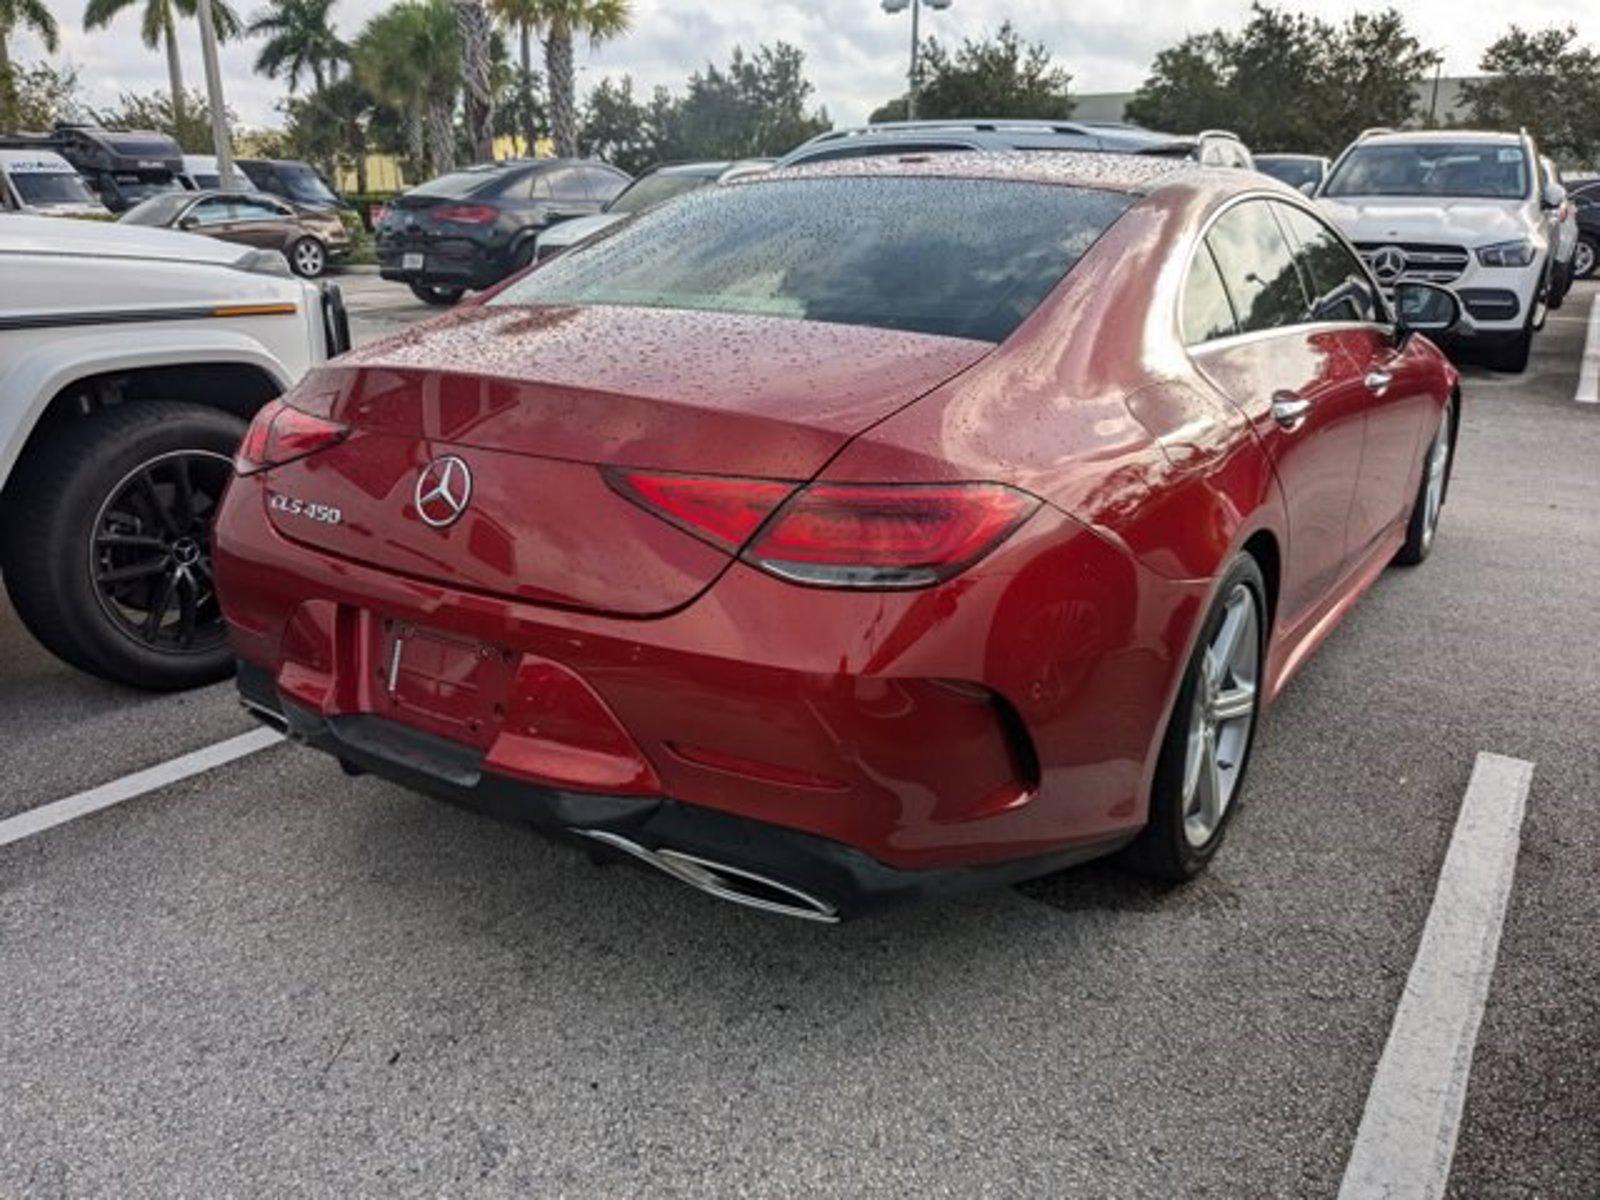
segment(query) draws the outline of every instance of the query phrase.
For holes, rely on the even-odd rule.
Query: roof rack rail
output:
[[[873,122],[852,129],[833,131],[837,133],[860,132],[877,132],[897,130],[944,130],[957,129],[975,131],[993,131],[1007,129],[1031,129],[1043,132],[1084,133],[1090,123],[1067,120],[1053,120],[1033,118],[985,118],[955,118]]]
[[[1205,129],[1196,134],[1196,138],[1217,137],[1223,137],[1238,141],[1241,140],[1238,134],[1230,130],[1218,128]]]
[[[1394,129],[1390,127],[1383,127],[1372,127],[1362,130],[1357,136],[1356,141],[1362,141],[1369,137],[1374,136],[1395,133]]]

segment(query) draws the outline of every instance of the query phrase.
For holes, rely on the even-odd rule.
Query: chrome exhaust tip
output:
[[[668,848],[653,850],[609,830],[569,828],[569,832],[597,841],[629,855],[697,890],[730,903],[803,920],[824,923],[838,923],[840,919],[836,906],[793,886],[747,870]]]

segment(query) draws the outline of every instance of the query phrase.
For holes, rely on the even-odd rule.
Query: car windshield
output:
[[[443,175],[409,190],[405,195],[431,197],[456,198],[466,197],[504,177],[503,171],[497,168],[472,168]]]
[[[488,303],[504,305],[622,305],[764,315],[952,336],[1000,342],[1026,317],[1094,242],[1133,202],[1126,194],[1050,185],[976,180],[882,178],[777,181],[706,189],[643,214],[535,270]]]
[[[79,175],[73,172],[62,171],[50,172],[19,171],[11,175],[13,184],[22,201],[27,205],[42,206],[73,204],[93,204],[97,202]]]
[[[290,199],[313,205],[338,205],[339,197],[311,167],[302,165],[278,165],[277,172]]]
[[[639,212],[682,194],[697,190],[714,181],[713,176],[678,173],[655,172],[640,178],[626,188],[607,207],[608,212],[627,215]]]
[[[1394,196],[1519,199],[1529,195],[1528,165],[1522,147],[1514,144],[1474,142],[1427,142],[1359,146],[1346,155],[1326,184],[1322,194],[1331,197]]]
[[[1257,169],[1266,174],[1297,189],[1309,183],[1314,184],[1320,181],[1322,170],[1321,164],[1314,159],[1270,158],[1258,156],[1255,160]]]
[[[167,226],[179,212],[191,202],[194,194],[187,192],[168,192],[149,197],[120,216],[120,222],[138,225]]]

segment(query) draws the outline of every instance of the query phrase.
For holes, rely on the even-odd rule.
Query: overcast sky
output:
[[[623,39],[595,50],[579,45],[580,92],[606,74],[631,73],[645,92],[658,83],[675,86],[708,59],[723,63],[735,45],[787,40],[803,49],[817,99],[838,123],[856,122],[903,86],[910,16],[884,14],[876,0],[635,0],[634,30]],[[925,31],[951,43],[992,31],[1009,17],[1028,38],[1043,41],[1073,76],[1076,92],[1132,90],[1143,77],[1153,53],[1186,33],[1243,21],[1250,0],[1136,0],[1132,3],[1069,3],[1064,0],[953,0],[952,8],[923,14]],[[1423,40],[1444,50],[1446,74],[1471,73],[1484,46],[1503,30],[1512,13],[1526,26],[1576,21],[1587,41],[1600,44],[1600,4],[1592,0],[1523,0],[1516,7],[1494,0],[1408,0],[1400,5]],[[110,104],[121,91],[146,91],[166,87],[165,59],[159,51],[144,48],[138,37],[140,0],[108,29],[85,35],[81,28],[82,0],[45,0],[62,26],[61,57],[78,68],[90,104]],[[223,65],[228,103],[247,126],[276,125],[281,86],[252,73],[255,46],[249,41],[224,47]],[[336,12],[340,34],[352,38],[366,19],[386,6],[386,0],[340,0]],[[1287,6],[1337,20],[1358,9],[1384,6],[1347,0],[1300,0]],[[191,21],[181,33],[186,82],[193,88],[202,85],[197,33]],[[13,34],[12,56],[25,61],[38,58],[43,50],[31,36]],[[247,19],[262,0],[233,0]]]

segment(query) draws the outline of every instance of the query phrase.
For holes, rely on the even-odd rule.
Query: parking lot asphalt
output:
[[[1473,1065],[1448,1194],[1455,1197],[1589,1197],[1600,1178],[1600,831],[1600,652],[1594,647],[1600,562],[1600,408],[1573,402],[1592,284],[1553,318],[1521,378],[1467,369],[1458,462],[1436,552],[1420,569],[1388,571],[1264,718],[1244,805],[1211,872],[1191,886],[1165,891],[1096,865],[1010,890],[907,908],[832,929],[760,916],[428,801],[285,744],[0,849],[0,1196],[341,1195],[1326,1197],[1337,1193],[1477,754],[1492,751],[1534,764],[1515,882]],[[149,698],[78,676],[38,651],[0,608],[1,818],[249,729],[227,687]],[[359,338],[402,324],[424,309],[399,288],[354,275],[345,280]]]

